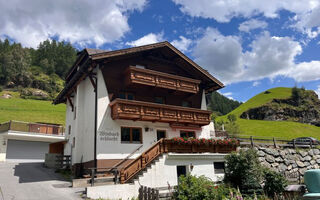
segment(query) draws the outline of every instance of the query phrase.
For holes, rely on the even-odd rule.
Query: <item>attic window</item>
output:
[[[143,69],[147,68],[146,67],[142,65],[136,65],[136,68]]]

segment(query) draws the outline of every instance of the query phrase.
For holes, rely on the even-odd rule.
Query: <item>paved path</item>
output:
[[[53,170],[42,167],[42,163],[18,163],[0,162],[0,200],[67,200],[77,200],[82,199],[80,196],[84,190],[83,188],[71,188],[69,182],[63,180],[60,174],[54,173]]]

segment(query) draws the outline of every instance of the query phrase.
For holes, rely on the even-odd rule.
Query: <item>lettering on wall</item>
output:
[[[119,137],[120,137],[120,133],[118,131],[110,130],[99,130],[98,133],[100,141],[118,141]]]

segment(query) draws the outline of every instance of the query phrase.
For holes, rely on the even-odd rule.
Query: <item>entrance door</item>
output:
[[[178,178],[182,175],[186,176],[186,166],[177,166],[177,176]]]
[[[157,130],[157,141],[158,141],[162,138],[166,138],[166,131],[162,130]]]

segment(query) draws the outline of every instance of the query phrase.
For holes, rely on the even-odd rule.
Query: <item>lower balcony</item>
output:
[[[177,123],[181,124],[202,126],[210,124],[210,116],[211,112],[209,111],[192,108],[160,104],[138,101],[122,99],[116,99],[110,103],[112,110],[112,117],[114,120],[117,119],[138,120],[142,121],[163,122],[173,124]]]

